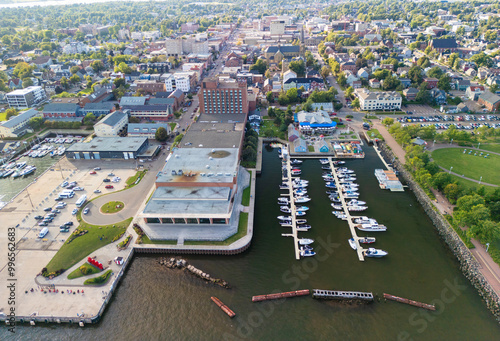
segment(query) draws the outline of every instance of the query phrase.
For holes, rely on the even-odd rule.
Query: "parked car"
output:
[[[108,176],[115,176],[115,174],[113,173],[109,173]]]
[[[61,201],[65,198],[58,197],[53,200],[57,201]]]
[[[52,210],[52,208],[50,207],[48,207],[43,209],[45,210],[43,211],[48,212]]]
[[[115,187],[112,185],[106,185],[105,188],[108,189],[112,189]]]
[[[58,209],[52,209],[52,212],[56,214],[60,213],[62,212]]]
[[[64,225],[67,226],[73,226],[74,223],[71,221],[66,222]]]
[[[96,167],[95,166],[94,171],[101,170],[101,167]]]
[[[77,208],[73,209],[72,214],[72,215],[76,215],[78,211],[78,210]]]
[[[44,217],[40,215],[38,215],[34,217],[34,219],[39,220],[40,220],[44,219]]]
[[[38,222],[38,226],[45,226],[43,227],[48,226],[48,223],[46,222],[40,222],[39,224]]]
[[[88,207],[84,209],[83,214],[85,215],[89,213],[90,209]]]
[[[97,190],[94,191],[94,193],[99,194],[97,193],[101,193],[101,191],[97,189]]]
[[[96,171],[92,171],[91,170],[90,175],[94,175],[98,173],[94,172]]]
[[[111,180],[107,178],[102,180],[104,181],[102,182],[110,182]]]
[[[65,187],[69,185],[69,182],[65,181],[61,184],[61,187]]]
[[[74,187],[73,190],[76,191],[82,191],[85,189],[82,187]]]

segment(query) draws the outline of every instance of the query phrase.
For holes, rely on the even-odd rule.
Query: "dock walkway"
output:
[[[364,249],[360,246],[359,242],[359,238],[356,233],[355,225],[353,222],[345,200],[344,195],[341,190],[341,186],[331,157],[328,158],[330,167],[332,171],[332,176],[333,174],[336,186],[338,191],[344,213],[346,215],[349,226],[351,233],[356,245],[356,250],[360,261],[364,261],[364,252],[363,254]]]

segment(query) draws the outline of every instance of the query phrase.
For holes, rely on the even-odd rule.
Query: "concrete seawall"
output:
[[[500,298],[493,289],[479,270],[480,266],[468,247],[464,243],[449,223],[437,210],[430,199],[400,161],[395,156],[390,148],[384,143],[379,143],[379,147],[388,159],[394,159],[393,167],[398,170],[400,174],[427,214],[441,237],[446,243],[459,261],[461,269],[465,276],[477,290],[485,302],[488,308],[494,315],[499,322],[500,320]]]

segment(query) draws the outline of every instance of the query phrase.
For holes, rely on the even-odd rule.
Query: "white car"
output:
[[[74,187],[73,190],[76,191],[82,191],[85,189],[82,187]]]
[[[84,209],[83,214],[85,215],[89,213],[90,209],[88,207]]]
[[[72,215],[76,215],[78,211],[78,210],[77,208],[73,209],[72,214]]]
[[[64,207],[66,207],[66,203],[58,203],[60,204],[56,205],[56,209],[66,208]]]
[[[61,187],[66,187],[70,184],[66,181],[64,181],[61,185]]]

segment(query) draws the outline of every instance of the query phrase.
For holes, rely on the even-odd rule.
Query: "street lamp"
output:
[[[479,181],[479,185],[480,185],[482,180],[482,176],[481,176]]]
[[[491,243],[486,243],[485,245],[487,246],[486,251],[487,253],[490,245],[490,244]]]
[[[453,166],[451,166],[449,172],[450,175],[451,173],[452,168],[453,170]]]
[[[479,150],[480,143],[478,143],[478,148]]]
[[[453,139],[452,137],[450,144],[454,143],[453,142]]]

